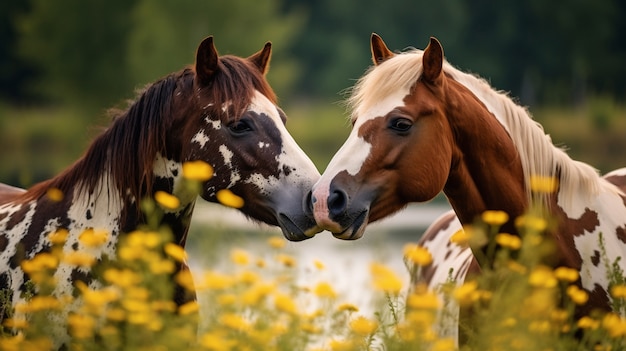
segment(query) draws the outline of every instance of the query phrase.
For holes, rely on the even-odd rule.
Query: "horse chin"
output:
[[[317,226],[313,220],[307,218],[301,222],[307,222],[299,225],[287,215],[281,212],[278,216],[278,225],[281,229],[285,238],[291,241],[302,241],[311,238],[322,230]],[[302,225],[306,228],[307,229],[302,229]]]
[[[359,214],[350,226],[343,231],[338,233],[333,233],[333,237],[344,240],[357,240],[363,236],[368,223],[368,219],[369,211],[365,210]]]

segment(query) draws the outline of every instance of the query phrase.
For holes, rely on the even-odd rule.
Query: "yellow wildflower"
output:
[[[610,336],[614,338],[622,337],[626,336],[626,319],[614,313],[607,313],[604,317],[602,321],[602,326],[608,331]]]
[[[219,320],[220,324],[228,328],[235,330],[245,330],[249,328],[249,323],[241,316],[237,314],[233,313],[226,313],[220,316],[219,315]]]
[[[62,259],[63,262],[69,265],[74,266],[90,267],[96,262],[96,258],[92,255],[84,252],[73,251],[64,255]]]
[[[557,191],[559,184],[558,180],[554,177],[540,176],[530,176],[530,187],[532,191],[536,192],[549,193],[553,193]]]
[[[85,339],[89,338],[93,336],[93,330],[96,324],[96,322],[91,316],[83,314],[70,314],[67,318],[67,323],[70,328],[72,336],[78,339]]]
[[[577,327],[581,328],[582,329],[597,329],[599,326],[599,321],[587,316],[583,316],[585,317],[580,318],[577,323]]]
[[[189,180],[193,180],[203,182],[208,180],[212,177],[214,172],[213,167],[209,164],[200,160],[195,161],[191,161],[183,163],[182,169],[183,177]]]
[[[315,260],[314,259],[313,264],[317,270],[324,270],[325,268],[325,266],[323,262],[319,260]]]
[[[83,231],[79,236],[79,241],[84,245],[88,247],[97,247],[102,245],[106,243],[109,236],[108,232],[104,230],[96,230],[92,228],[88,228]]]
[[[125,320],[126,316],[126,312],[124,309],[118,308],[110,308],[112,309],[107,309],[105,313],[106,314],[106,318],[112,321],[119,322]]]
[[[343,311],[352,312],[358,312],[359,310],[360,309],[356,306],[352,304],[348,303],[343,303],[337,307],[337,310],[341,312]]]
[[[29,324],[27,320],[23,318],[6,318],[2,324],[2,325],[9,328],[20,329],[24,329],[28,328]],[[1,341],[5,341],[4,336]]]
[[[427,328],[433,325],[436,319],[436,311],[418,310],[410,310],[406,315],[406,319],[407,323],[417,330],[423,332]]]
[[[52,296],[35,296],[26,302],[20,303],[15,306],[15,311],[18,312],[27,313],[48,310],[52,310],[59,309],[62,305],[60,301],[56,298]]]
[[[152,310],[156,311],[160,311],[175,312],[177,308],[177,306],[175,302],[170,300],[154,300],[156,301],[152,301],[150,305]]]
[[[227,189],[224,189],[217,191],[216,196],[218,201],[222,204],[229,207],[236,208],[241,208],[244,206],[244,202],[243,198],[239,197],[240,196],[234,194],[231,190]]]
[[[440,338],[442,339],[435,340],[431,350],[434,351],[452,351],[457,350],[456,341],[451,338]]]
[[[534,287],[543,288],[554,288],[557,284],[557,280],[554,275],[554,272],[548,267],[540,265],[540,266],[535,267],[529,276],[529,284]]]
[[[626,299],[626,285],[615,285],[610,288],[610,290],[611,296],[617,299]]]
[[[158,191],[154,194],[154,198],[156,202],[164,208],[166,209],[173,210],[177,209],[180,205],[180,200],[175,196],[163,191]]]
[[[334,299],[337,295],[335,291],[331,285],[329,283],[325,282],[321,282],[317,284],[313,290],[314,294],[319,297],[324,298]]]
[[[221,330],[214,331],[208,332],[201,336],[200,340],[200,344],[205,348],[211,351],[228,351],[232,350],[237,343],[233,340],[228,338]]]
[[[579,287],[575,285],[571,285],[566,288],[566,293],[574,303],[578,305],[582,305],[586,303],[587,302],[589,297],[587,292],[586,291],[579,288]]]
[[[406,322],[399,322],[395,327],[398,338],[403,341],[408,342],[414,341],[417,337],[415,326],[410,323]]]
[[[110,288],[106,288],[101,290],[92,290],[85,287],[82,291],[82,296],[86,304],[96,308],[102,307],[111,302],[118,300],[120,296],[118,292],[114,289]]]
[[[517,250],[521,248],[522,242],[520,238],[518,236],[506,233],[500,233],[496,235],[495,239],[498,244],[503,247],[513,250]]]
[[[223,294],[218,296],[217,298],[217,302],[222,306],[226,306],[233,305],[238,301],[238,297],[237,295],[230,293],[226,293],[228,294]]]
[[[554,270],[554,274],[556,278],[562,281],[569,282],[574,282],[578,280],[579,274],[577,270],[567,267],[559,267]]]
[[[48,236],[48,238],[53,245],[61,245],[65,243],[67,238],[69,234],[68,230],[63,228],[60,228],[55,231],[50,233]]]
[[[296,262],[295,258],[292,256],[284,254],[280,254],[276,256],[276,260],[281,263],[285,266],[287,267],[291,267],[295,266]]]
[[[53,255],[49,253],[44,252],[36,255],[31,259],[22,261],[21,264],[22,269],[28,274],[40,272],[50,269],[56,269],[59,262],[58,258]]]
[[[510,260],[506,262],[506,267],[510,270],[517,273],[522,275],[527,273],[527,267],[520,263],[514,260]]]
[[[415,264],[419,266],[427,266],[431,264],[433,260],[432,256],[428,249],[420,245],[410,243],[405,245],[403,250],[405,259],[406,259]]]
[[[351,340],[339,340],[334,339],[330,340],[329,345],[331,351],[345,351],[354,350],[355,348],[354,342]]]
[[[235,281],[234,278],[228,275],[217,272],[212,271],[208,271],[204,273],[203,282],[199,287],[215,290],[220,290],[227,289],[234,285]]]
[[[178,307],[178,313],[182,315],[188,315],[196,313],[199,311],[199,306],[197,302],[198,301],[192,301],[187,303],[186,303]]]
[[[481,218],[483,222],[489,225],[494,226],[500,226],[508,221],[509,217],[507,213],[503,211],[495,210],[487,210],[482,213]]]
[[[131,287],[137,284],[142,280],[141,276],[134,272],[130,270],[126,269],[121,269],[109,268],[104,273],[104,279],[111,284],[113,284],[123,288],[127,287]]]
[[[370,270],[373,280],[373,284],[375,288],[381,291],[392,294],[398,294],[402,288],[402,280],[398,277],[396,273],[389,268],[382,264],[378,263],[372,263],[370,266]]]
[[[178,262],[185,262],[187,259],[187,253],[186,253],[184,248],[180,246],[173,243],[166,243],[164,247],[164,250],[167,255]]]
[[[480,298],[478,291],[478,285],[476,281],[469,281],[456,288],[453,292],[453,296],[460,304],[465,306],[470,304],[476,301]]]
[[[369,319],[363,316],[358,316],[352,319],[349,324],[350,329],[355,333],[359,335],[366,336],[370,335],[374,333],[378,327],[378,322],[374,320]]]
[[[430,291],[426,291],[422,293],[413,293],[408,296],[407,300],[407,304],[410,308],[423,309],[435,309],[439,308],[440,304],[439,298],[434,292]]]
[[[550,322],[546,320],[533,320],[529,325],[529,331],[542,334],[545,333],[549,332],[552,326]]]
[[[168,274],[173,273],[176,269],[175,263],[170,260],[156,259],[158,260],[152,260],[148,262],[149,266],[150,272],[157,275],[162,274]]]
[[[286,243],[286,241],[284,237],[278,236],[271,236],[267,241],[270,247],[277,249],[281,249],[285,247]]]
[[[192,275],[190,271],[188,270],[180,270],[182,271],[178,272],[174,278],[176,282],[177,283],[184,288],[189,291],[195,291],[195,287]]]
[[[233,249],[230,254],[230,258],[232,262],[238,265],[244,266],[249,264],[250,260],[250,257],[248,252],[244,250],[240,249]]]
[[[451,242],[460,246],[465,247],[469,244],[470,240],[470,236],[469,232],[468,232],[463,229],[459,229],[458,231],[453,234],[450,238],[450,242]]]
[[[525,215],[518,217],[515,221],[515,226],[538,232],[544,231],[548,227],[548,222],[543,218],[538,216],[530,215]]]
[[[275,286],[272,284],[259,283],[251,287],[247,290],[242,293],[240,297],[240,300],[243,305],[252,306],[257,304],[264,298],[268,295],[275,290]]]
[[[276,308],[281,311],[291,314],[296,314],[297,312],[297,308],[295,303],[293,299],[288,295],[280,293],[276,293],[274,297],[274,303]]]
[[[260,281],[261,280],[260,276],[256,273],[252,271],[246,270],[245,270],[241,272],[240,273],[237,278],[237,281],[243,284],[250,285],[251,285]]]
[[[60,189],[53,187],[47,189],[46,194],[46,195],[51,201],[55,202],[59,202],[63,200],[64,196],[63,192]]]

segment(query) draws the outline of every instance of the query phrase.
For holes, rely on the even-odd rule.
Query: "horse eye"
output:
[[[247,132],[252,131],[252,128],[248,122],[244,120],[239,120],[229,124],[228,129],[234,134],[243,134]]]
[[[400,132],[406,132],[411,128],[413,124],[411,120],[410,120],[406,118],[399,117],[401,118],[395,118],[390,121],[389,128],[395,131]]]

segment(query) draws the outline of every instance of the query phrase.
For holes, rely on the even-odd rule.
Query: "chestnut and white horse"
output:
[[[429,201],[443,190],[456,215],[449,214],[443,222],[448,224],[447,236],[463,225],[470,224],[485,210],[505,211],[510,219],[500,228],[504,232],[518,234],[514,220],[525,212],[531,203],[541,204],[559,224],[549,234],[557,247],[552,264],[576,269],[581,274],[577,284],[589,293],[588,303],[578,309],[577,314],[586,314],[593,308],[609,309],[607,266],[596,264],[599,256],[598,237],[602,232],[605,243],[607,259],[612,262],[626,255],[626,196],[614,183],[623,185],[624,173],[616,173],[604,179],[591,166],[571,159],[562,149],[555,147],[540,125],[533,120],[526,109],[518,105],[505,94],[493,89],[484,79],[460,71],[445,61],[441,44],[433,37],[425,51],[416,49],[400,53],[391,52],[378,35],[372,34],[371,47],[374,65],[354,86],[348,104],[351,109],[352,132],[330,162],[310,194],[310,210],[320,228],[330,231],[338,238],[352,240],[362,237],[368,223],[384,218],[404,208],[408,203]],[[557,179],[559,186],[555,193],[533,192],[529,184],[532,176]],[[458,263],[470,268],[471,260],[460,259]],[[619,260],[622,269],[626,270],[626,259]],[[433,254],[436,258],[444,253],[437,249]],[[442,236],[440,243],[446,243],[449,239]],[[466,251],[466,259],[473,256]]]

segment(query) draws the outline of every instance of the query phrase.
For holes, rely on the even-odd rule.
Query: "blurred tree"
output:
[[[301,15],[293,11],[281,14],[278,0],[259,1],[239,0],[215,0],[211,1],[179,0],[166,0],[160,1],[140,0],[133,12],[133,21],[136,27],[129,37],[128,59],[129,67],[135,82],[150,82],[162,75],[182,68],[184,64],[193,64],[195,51],[201,40],[208,35],[214,35],[216,46],[220,54],[234,54],[240,56],[248,56],[261,49],[267,40],[273,42],[273,52],[272,67],[269,72],[268,78],[280,97],[289,94],[289,89],[298,72],[297,63],[289,53],[291,43],[300,29]]]
[[[14,103],[22,102],[33,97],[32,91],[29,90],[29,86],[36,77],[37,73],[34,66],[28,62],[19,58],[16,49],[18,38],[16,27],[15,19],[27,12],[29,8],[29,1],[5,1],[0,3],[0,98],[8,100]]]
[[[20,52],[26,60],[31,60],[39,66],[44,74],[37,87],[44,95],[63,101],[71,100],[73,104],[80,103],[88,106],[97,103],[100,107],[102,103],[110,104],[120,98],[120,92],[128,92],[133,84],[129,81],[125,63],[126,37],[132,26],[129,16],[134,5],[134,0],[54,0],[31,0],[32,9],[17,22],[20,35]]]

